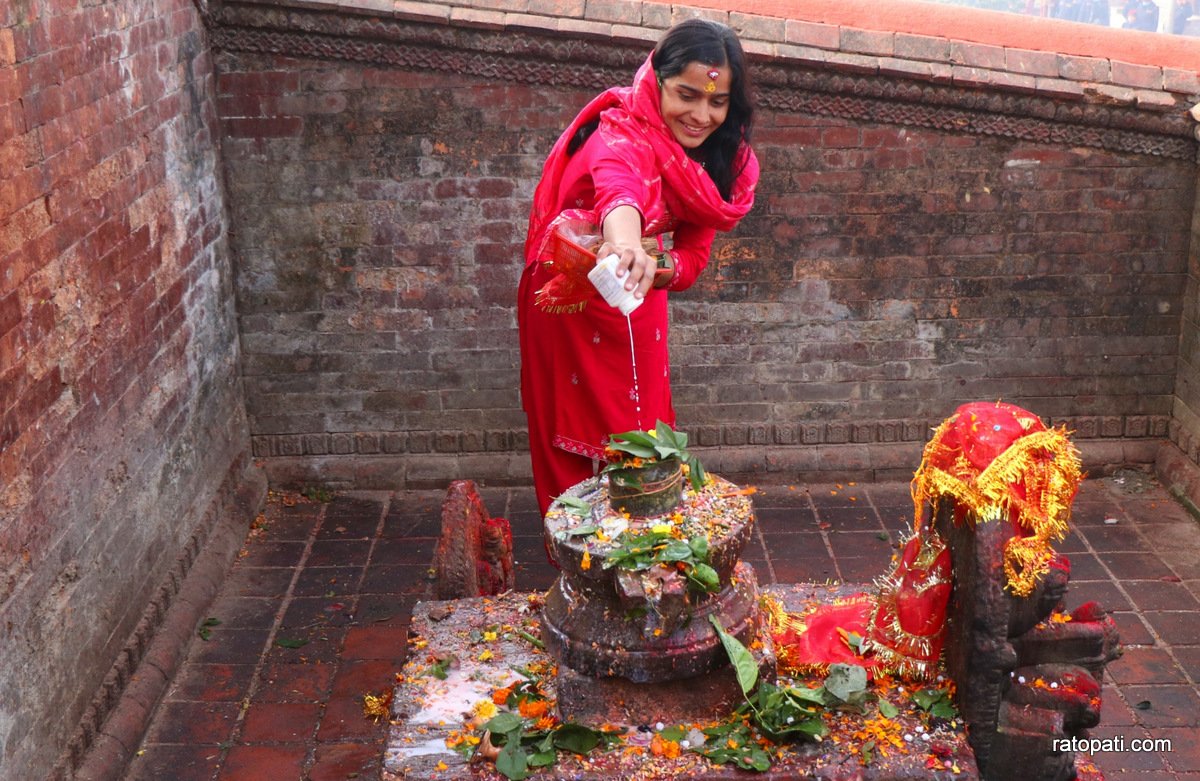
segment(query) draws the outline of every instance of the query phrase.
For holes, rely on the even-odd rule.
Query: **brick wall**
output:
[[[1090,467],[1152,460],[1171,419],[1196,183],[1195,142],[1186,112],[1200,81],[1185,69],[958,42],[928,34],[879,32],[705,10],[738,26],[756,58],[761,109],[756,145],[765,170],[755,211],[714,249],[712,266],[695,289],[673,299],[673,375],[680,424],[694,434],[711,466],[726,473],[789,480],[834,476],[860,479],[910,477],[929,429],[963,401],[1003,397],[1076,429]],[[527,480],[513,305],[529,198],[546,151],[565,122],[596,90],[628,80],[660,28],[695,10],[654,3],[586,3],[577,19],[555,4],[529,2],[510,12],[422,3],[397,4],[389,15],[355,3],[363,18],[328,13],[329,3],[295,1],[290,15],[252,2],[226,4],[217,39],[226,168],[233,198],[248,403],[255,451],[278,482],[435,487],[460,476],[506,483]]]
[[[200,518],[249,445],[240,390],[222,193],[218,184],[211,55],[195,6],[187,0],[125,0],[83,3],[32,0],[0,4],[0,649],[0,778],[45,778],[162,581],[194,535],[204,536]]]
[[[1200,173],[1198,173],[1195,189],[1198,195],[1191,223],[1190,256],[1187,268],[1188,275],[1181,318],[1181,336],[1171,431],[1171,438],[1193,463],[1200,463]],[[1192,491],[1192,500],[1197,497]]]

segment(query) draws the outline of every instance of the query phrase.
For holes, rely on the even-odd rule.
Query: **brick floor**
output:
[[[267,524],[253,531],[207,614],[212,620],[198,628],[185,661],[157,709],[140,750],[126,772],[126,781],[254,779],[321,781],[378,777],[387,728],[362,716],[362,696],[387,691],[406,657],[409,613],[425,589],[440,524],[441,491],[340,494],[326,504],[274,495],[266,511]],[[1098,754],[1093,758],[1111,781],[1128,779],[1200,780],[1200,579],[1200,525],[1158,485],[1093,479],[1085,483],[1075,504],[1073,531],[1060,546],[1073,560],[1068,607],[1094,599],[1113,610],[1127,650],[1109,667],[1100,726],[1094,736],[1171,740],[1171,751]],[[763,584],[803,580],[868,582],[884,571],[901,533],[912,520],[907,483],[864,485],[761,486],[754,498],[759,525],[745,552]],[[543,552],[536,506],[530,488],[481,490],[488,511],[513,522],[519,591],[546,589],[556,577]]]

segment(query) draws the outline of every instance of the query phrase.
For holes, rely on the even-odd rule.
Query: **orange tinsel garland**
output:
[[[1082,477],[1079,455],[1064,426],[1048,430],[1037,417],[1016,406],[997,402],[965,405],[940,425],[925,449],[923,459],[911,485],[916,517],[914,526],[918,528],[924,507],[944,498],[954,501],[974,523],[1007,518],[1013,525],[1015,534],[1005,546],[1005,572],[1008,589],[1016,596],[1029,596],[1055,556],[1051,545],[1065,536],[1072,503]]]
[[[950,555],[942,539],[925,519],[927,509],[944,499],[954,503],[957,519],[973,523],[1008,520],[1014,530],[1003,551],[1006,586],[1015,596],[1029,597],[1055,557],[1052,543],[1065,535],[1072,502],[1082,477],[1079,455],[1063,428],[1048,429],[1037,417],[1015,405],[1000,403],[965,404],[936,429],[912,482],[914,527],[890,573],[876,581],[876,592],[790,614],[775,601],[765,602],[764,617],[774,639],[781,670],[797,673],[819,671],[836,662],[849,662],[919,680],[932,675],[940,655],[947,603],[952,585]],[[854,635],[861,636],[861,644],[847,642]]]

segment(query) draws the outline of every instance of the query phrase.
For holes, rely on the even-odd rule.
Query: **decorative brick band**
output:
[[[806,46],[749,43],[762,105],[768,108],[969,133],[1084,146],[1188,160],[1197,159],[1194,125],[1173,93],[975,66],[967,67],[943,61],[844,53]],[[223,50],[376,63],[409,69],[470,75],[490,80],[598,90],[622,81],[641,61],[657,30],[607,25],[594,30],[584,27],[565,37],[562,18],[496,13],[494,17],[435,15],[436,5],[421,5],[427,10],[414,19],[394,10],[371,16],[368,8],[356,7],[354,13],[260,5],[234,2],[225,4],[213,18],[212,45]]]
[[[379,455],[493,453],[527,449],[528,437],[523,429],[508,430],[379,432],[259,435],[252,438],[253,455],[260,458],[344,455]],[[899,420],[859,423],[841,422],[758,425],[714,425],[694,427],[691,432],[697,445],[704,447],[737,446],[880,444],[903,442],[925,442],[939,421]],[[1132,415],[1075,417],[1049,421],[1053,425],[1066,425],[1076,439],[1170,437],[1186,452],[1200,449],[1200,437],[1186,447],[1181,440],[1186,434],[1177,426],[1171,429],[1169,416]]]

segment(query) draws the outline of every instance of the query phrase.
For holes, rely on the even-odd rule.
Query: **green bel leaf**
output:
[[[664,728],[659,734],[665,740],[678,742],[687,736],[687,732],[683,726],[678,725],[675,725]]]
[[[297,649],[307,645],[309,641],[305,639],[291,638],[285,638],[281,637],[276,639],[275,644],[281,647],[292,649]]]
[[[585,517],[590,516],[592,509],[592,505],[588,502],[577,497],[569,496],[564,494],[557,497],[557,501],[568,511],[576,515]]]
[[[749,759],[749,763],[752,768],[759,772],[765,772],[771,768],[771,761],[769,755],[760,748],[756,747],[750,751]]]
[[[895,718],[899,713],[899,708],[886,699],[880,699],[878,703],[878,707],[880,714],[886,718],[891,719]]]
[[[505,734],[521,728],[522,724],[521,718],[515,714],[507,711],[499,713],[491,719],[484,725],[484,729],[494,734]]]
[[[710,615],[709,619],[717,632],[735,670],[737,680],[744,696],[748,694],[754,687],[757,681],[759,672],[758,667],[750,651],[735,637],[726,632],[715,615]]]
[[[803,707],[815,705],[822,706],[827,703],[826,691],[823,686],[815,689],[811,689],[806,687],[789,687],[783,691],[791,703],[797,707]]]
[[[709,543],[707,538],[700,535],[691,538],[688,543],[695,558],[699,561],[706,561],[709,553]]]
[[[944,700],[946,694],[942,690],[934,688],[926,688],[915,691],[912,695],[912,700],[923,710],[928,711],[938,702]]]
[[[712,593],[718,591],[720,588],[719,576],[715,569],[705,563],[696,564],[690,576],[701,585],[705,591]]]
[[[825,684],[826,690],[843,702],[852,703],[861,698],[867,687],[867,677],[865,668],[857,665],[839,664],[831,665]]]
[[[643,458],[657,458],[657,439],[644,432],[635,430],[610,436],[609,448],[616,451],[626,453],[633,456]]]
[[[539,751],[528,756],[528,765],[531,767],[544,767],[552,765],[556,762],[557,754],[554,750],[549,750],[545,751]]]
[[[509,740],[501,751],[496,760],[496,770],[512,781],[524,781],[528,776],[528,761],[527,756],[520,744],[519,735],[511,734]]]
[[[933,704],[929,711],[932,716],[945,719],[956,719],[958,715],[957,711],[953,704],[947,700],[943,700]]]
[[[554,734],[554,744],[557,748],[567,750],[580,755],[586,754],[596,747],[601,741],[600,735],[596,731],[581,725],[570,723],[565,723]]]
[[[693,488],[698,491],[703,488],[707,478],[705,471],[700,461],[694,455],[689,454],[685,461],[689,467],[689,481]]]
[[[668,562],[683,561],[692,557],[693,553],[691,547],[686,541],[680,540],[673,540],[664,547],[656,557],[659,561]]]

